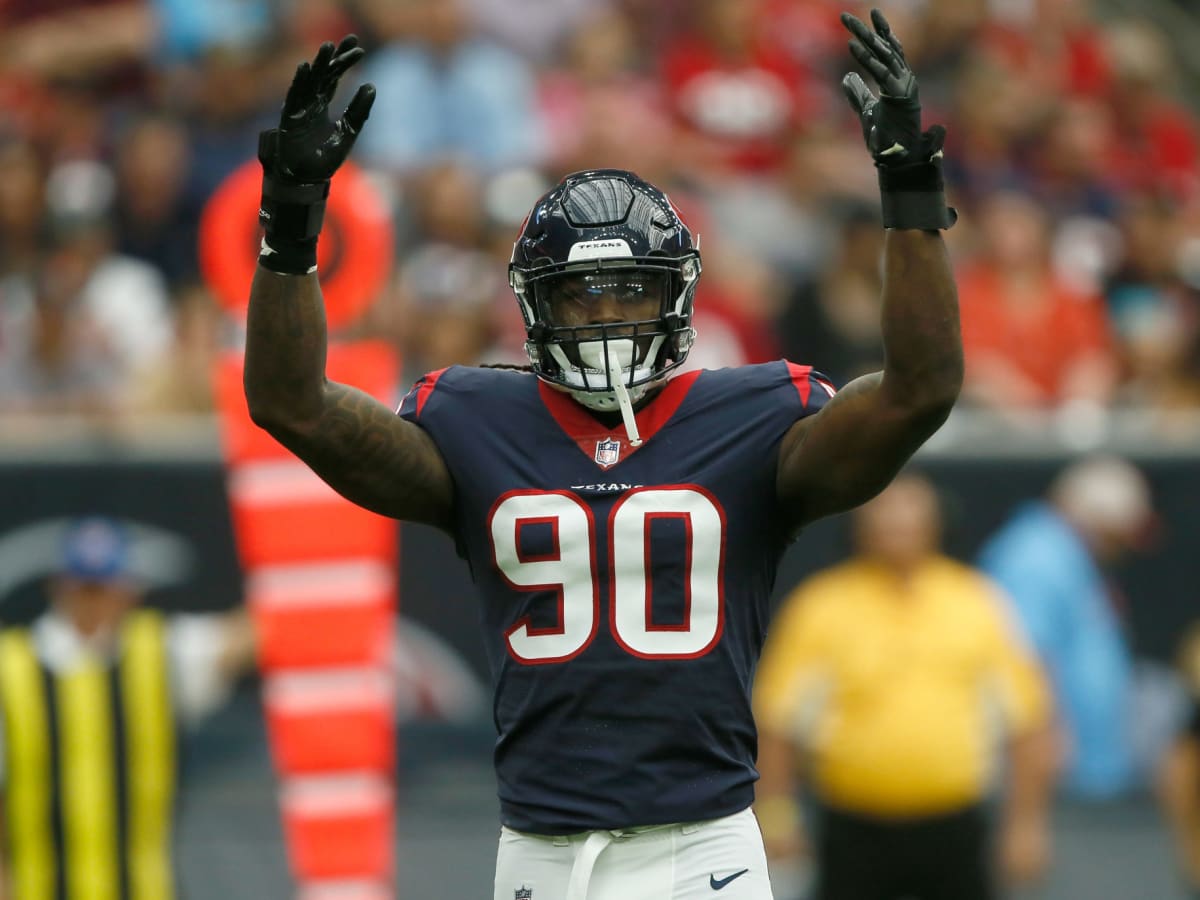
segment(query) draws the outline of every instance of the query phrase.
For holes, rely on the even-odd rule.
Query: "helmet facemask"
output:
[[[684,360],[695,336],[691,324],[692,300],[700,266],[697,256],[681,259],[607,259],[547,268],[531,277],[514,269],[509,277],[525,318],[528,339],[526,346],[534,371],[544,380],[566,387],[582,404],[596,410],[618,409],[617,384],[627,390],[634,403]]]

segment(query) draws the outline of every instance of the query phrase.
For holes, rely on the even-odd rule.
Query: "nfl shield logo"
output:
[[[532,896],[532,890],[523,886],[520,888],[515,890],[514,895],[514,900],[531,900]]]
[[[617,463],[619,459],[621,446],[619,441],[610,438],[606,438],[601,440],[597,441],[594,458],[596,463],[602,467],[607,468]]]

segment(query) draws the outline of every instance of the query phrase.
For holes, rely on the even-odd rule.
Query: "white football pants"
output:
[[[600,830],[558,837],[535,835],[501,828],[497,858],[494,900],[707,900],[773,900],[761,833],[751,809],[728,816],[701,822],[619,830]]]

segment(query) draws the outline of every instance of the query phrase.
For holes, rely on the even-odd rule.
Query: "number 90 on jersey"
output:
[[[725,519],[719,504],[707,491],[696,486],[633,489],[614,504],[607,518],[608,573],[602,578],[597,559],[598,528],[591,509],[575,494],[564,491],[539,492],[519,491],[503,495],[493,508],[489,524],[495,566],[514,591],[558,593],[556,625],[538,629],[526,614],[505,630],[509,652],[522,664],[562,663],[580,654],[596,635],[601,616],[601,588],[607,584],[608,627],[617,643],[632,656],[651,659],[692,658],[707,654],[722,636],[724,602],[722,580],[725,543]],[[670,624],[655,624],[652,568],[665,560],[652,560],[652,553],[670,553],[667,563],[682,567],[684,619]],[[521,552],[521,530],[532,525],[549,526],[553,551],[535,556]],[[651,529],[657,519],[678,519],[682,525],[682,546],[652,546]]]

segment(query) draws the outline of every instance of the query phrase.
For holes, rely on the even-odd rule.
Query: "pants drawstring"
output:
[[[593,868],[598,857],[620,832],[602,831],[594,831],[587,836],[572,866],[565,900],[586,900],[587,890]]]

